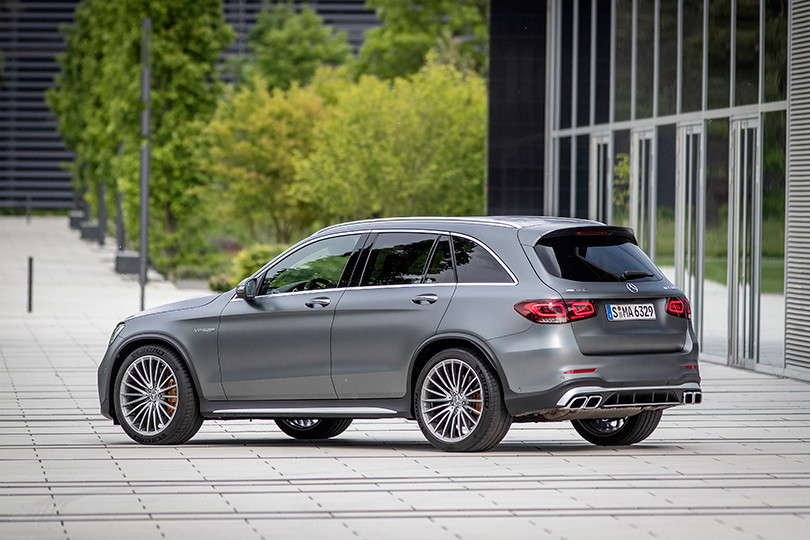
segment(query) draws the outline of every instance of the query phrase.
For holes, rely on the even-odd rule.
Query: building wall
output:
[[[545,143],[546,14],[544,1],[524,0],[517,1],[491,0],[490,31],[488,162],[488,187],[487,202],[489,215],[534,215],[542,213],[545,175],[544,159]]]

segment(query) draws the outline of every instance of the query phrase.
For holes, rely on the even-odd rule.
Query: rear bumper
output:
[[[701,399],[700,378],[698,367],[698,348],[690,328],[686,336],[684,348],[678,352],[619,355],[585,355],[580,352],[569,325],[537,325],[528,331],[488,342],[497,358],[503,379],[505,405],[510,414],[518,420],[558,420],[589,417],[594,418],[605,418],[635,414],[643,410],[667,408],[678,405],[699,403]]]

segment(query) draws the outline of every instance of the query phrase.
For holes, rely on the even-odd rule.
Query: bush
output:
[[[212,290],[219,292],[225,292],[235,287],[241,281],[252,274],[268,262],[284,251],[289,246],[282,244],[256,244],[240,251],[233,259],[231,272],[212,276],[209,280],[209,285]]]

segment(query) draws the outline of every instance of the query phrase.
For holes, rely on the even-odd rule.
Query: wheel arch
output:
[[[502,391],[506,386],[505,375],[495,355],[482,339],[473,336],[459,333],[435,335],[423,344],[414,356],[409,375],[408,396],[409,410],[411,418],[415,418],[414,401],[413,397],[417,381],[423,368],[434,355],[443,350],[460,347],[473,349],[496,371]]]
[[[132,337],[117,350],[110,372],[109,385],[110,413],[115,424],[120,424],[114,405],[115,382],[121,367],[126,358],[135,350],[141,347],[150,345],[166,347],[178,357],[190,374],[194,385],[198,410],[200,406],[201,387],[196,372],[188,359],[188,354],[182,346],[169,337],[159,334],[145,334]]]

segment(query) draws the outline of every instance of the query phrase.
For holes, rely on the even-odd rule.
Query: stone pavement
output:
[[[139,285],[113,273],[113,249],[80,241],[65,218],[33,218],[29,226],[23,218],[0,217],[0,539],[224,538],[513,539],[667,538],[676,539],[810,539],[810,384],[703,363],[704,405],[667,410],[657,431],[643,443],[625,448],[598,448],[583,441],[568,423],[515,424],[501,445],[483,454],[438,453],[425,441],[414,422],[402,420],[356,421],[342,436],[317,444],[289,439],[269,421],[208,421],[189,443],[176,447],[140,447],[98,413],[95,371],[116,321],[138,309]],[[177,289],[167,282],[155,282],[147,288],[147,306],[204,293]],[[26,313],[26,260],[35,257],[34,311]]]

